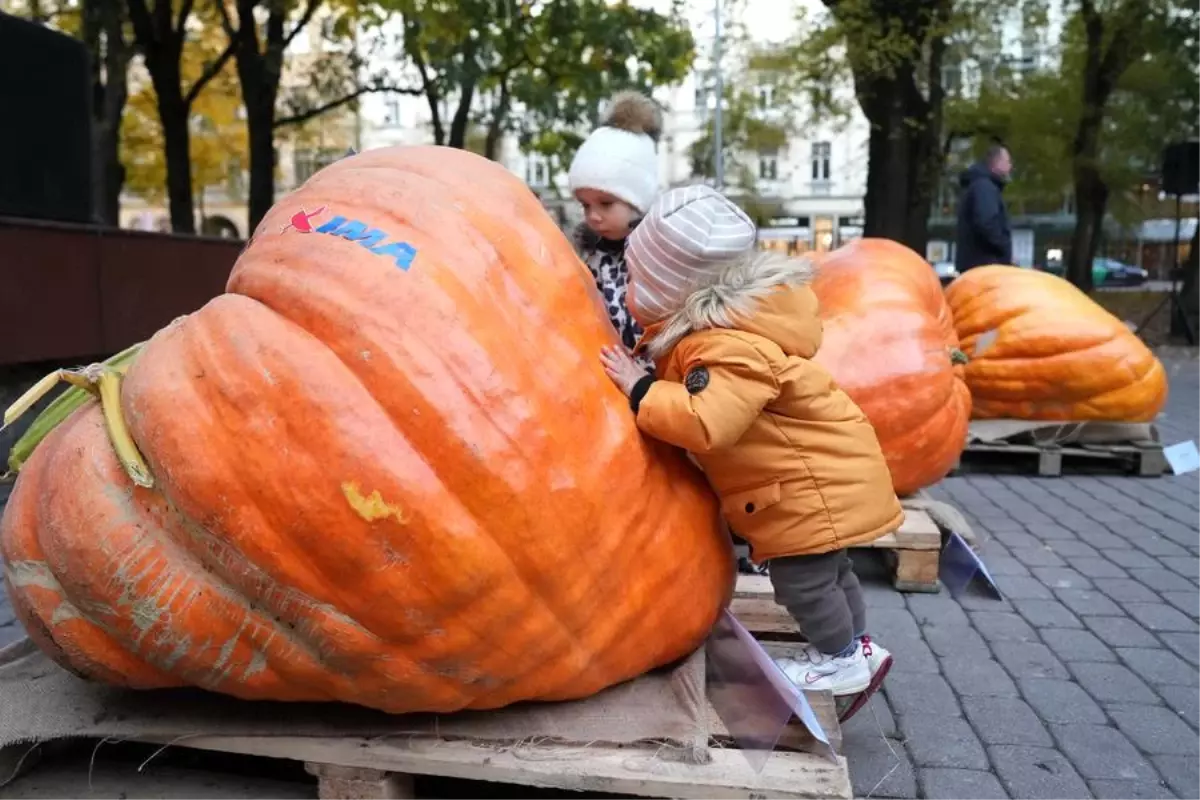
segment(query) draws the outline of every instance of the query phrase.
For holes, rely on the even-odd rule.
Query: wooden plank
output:
[[[941,549],[941,532],[937,525],[927,512],[918,508],[905,508],[905,522],[898,531],[889,534],[863,546],[871,548],[902,549]]]
[[[199,749],[302,761],[312,764],[354,767],[408,775],[426,775],[579,791],[679,798],[852,798],[846,759],[839,757],[835,763],[810,754],[782,751],[771,754],[761,773],[755,773],[739,750],[711,749],[712,762],[700,765],[666,760],[661,748],[651,749],[595,745],[584,747],[535,745],[517,746],[486,746],[479,743],[418,738],[390,739],[299,737],[243,737],[211,736],[190,738],[178,744]]]

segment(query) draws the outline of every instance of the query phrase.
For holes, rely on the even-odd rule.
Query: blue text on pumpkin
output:
[[[408,271],[416,255],[416,249],[406,242],[386,242],[389,235],[358,220],[348,220],[342,216],[336,216],[314,230],[318,233],[334,235],[359,244],[375,254],[393,258],[395,266]]]

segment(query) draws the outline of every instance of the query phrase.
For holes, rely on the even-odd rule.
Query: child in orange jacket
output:
[[[709,478],[729,525],[750,543],[755,563],[768,562],[776,599],[797,621],[810,643],[799,658],[782,660],[779,667],[802,689],[828,689],[838,696],[861,694],[848,716],[877,688],[890,666],[891,656],[865,636],[865,606],[847,551],[898,529],[904,517],[874,430],[861,411],[813,359],[823,334],[817,300],[810,288],[811,262],[755,251],[756,227],[736,205],[707,186],[691,186],[664,193],[630,237],[626,255],[630,270],[629,310],[646,331],[639,347],[655,359],[658,376],[648,376],[621,348],[606,348],[600,357],[608,374],[628,397],[642,432],[688,450]]]

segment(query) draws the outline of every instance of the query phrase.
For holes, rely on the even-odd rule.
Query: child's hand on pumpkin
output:
[[[602,348],[600,359],[606,373],[621,391],[628,397],[637,383],[647,374],[623,348],[610,346]]]

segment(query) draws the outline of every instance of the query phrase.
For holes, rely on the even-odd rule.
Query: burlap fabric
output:
[[[525,704],[496,711],[396,716],[344,704],[247,702],[198,690],[127,691],[86,681],[62,670],[26,639],[0,650],[0,747],[72,737],[177,741],[200,735],[351,737],[434,736],[492,742],[549,741],[622,744],[643,741],[676,745],[674,757],[701,762],[707,759],[708,723],[703,649],[673,667],[661,669],[578,702]],[[0,774],[0,786],[11,777]]]

